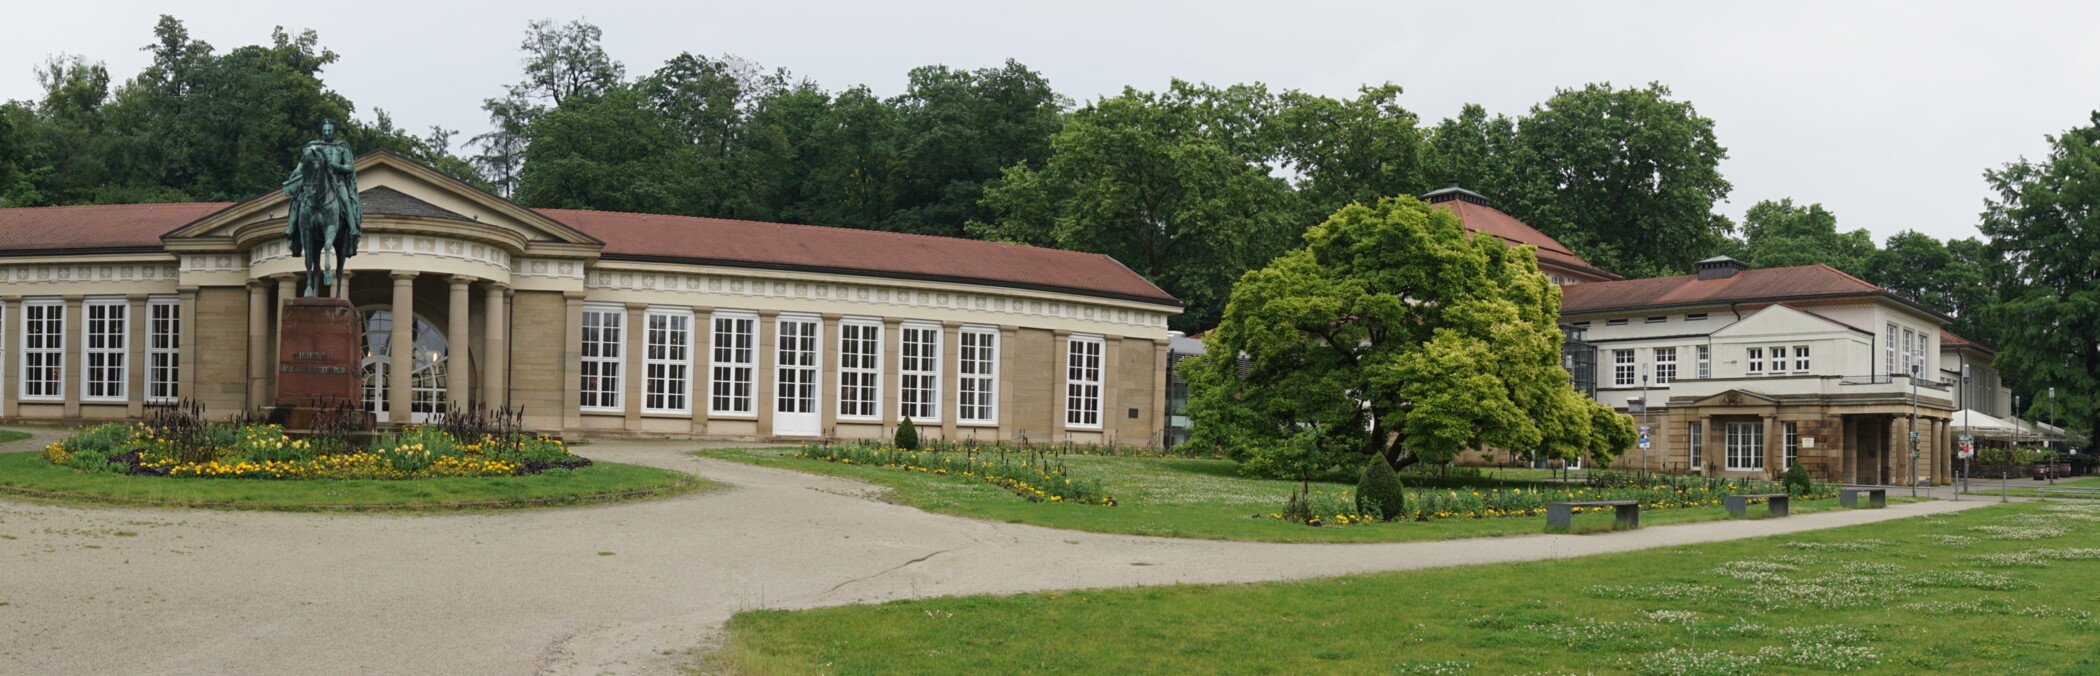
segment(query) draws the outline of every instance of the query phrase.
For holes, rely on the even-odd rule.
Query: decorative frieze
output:
[[[21,284],[58,283],[136,282],[172,282],[178,280],[180,271],[177,264],[154,262],[16,265],[0,267],[0,280]]]
[[[1079,320],[1164,329],[1167,315],[1092,304],[1015,297],[1003,295],[919,290],[877,285],[756,279],[731,276],[597,270],[589,273],[586,288],[619,291],[650,291],[683,292],[762,298],[781,298],[934,309],[943,309]]]
[[[363,240],[360,253],[388,253],[415,256],[431,256],[467,260],[507,269],[511,267],[510,254],[499,247],[480,243],[442,237],[388,233],[368,233]],[[250,250],[248,265],[252,266],[269,260],[291,256],[288,247],[283,240],[261,244]]]
[[[546,259],[519,259],[511,272],[515,276],[581,280],[585,278],[584,269],[585,265],[582,261]]]

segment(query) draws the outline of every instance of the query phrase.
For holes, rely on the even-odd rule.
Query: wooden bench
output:
[[[1789,507],[1790,495],[1786,493],[1773,493],[1771,494],[1757,494],[1729,495],[1724,497],[1724,504],[1728,514],[1739,518],[1746,517],[1750,500],[1757,499],[1763,499],[1767,501],[1769,516],[1789,516]]]
[[[1839,494],[1840,506],[1858,508],[1858,497],[1863,494],[1868,495],[1871,508],[1882,508],[1886,506],[1886,488],[1841,488]]]
[[[1599,507],[1610,506],[1616,509],[1616,529],[1633,529],[1639,527],[1639,502],[1634,500],[1612,500],[1608,501],[1564,502],[1548,503],[1547,508],[1547,527],[1549,531],[1564,532],[1571,530],[1573,510],[1578,507]]]

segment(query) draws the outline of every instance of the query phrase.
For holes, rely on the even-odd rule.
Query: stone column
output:
[[[820,318],[818,336],[832,336],[833,354],[820,356],[820,381],[828,390],[820,388],[816,395],[819,401],[820,422],[819,435],[828,438],[836,438],[837,415],[840,407],[839,394],[842,390],[838,374],[839,363],[843,344],[841,319],[843,315],[839,313],[821,313]]]
[[[580,384],[583,305],[586,291],[564,291],[565,329],[563,347],[563,417],[565,429],[582,429],[580,406],[581,402]]]
[[[778,310],[759,310],[756,324],[755,349],[757,361],[754,377],[754,411],[757,417],[755,434],[760,438],[772,436],[772,423],[775,406],[772,396],[776,376],[773,372],[776,358],[777,322]]]
[[[900,347],[902,339],[901,320],[887,317],[883,322],[881,345],[880,381],[881,387],[878,396],[878,413],[882,421],[882,434],[890,436],[901,423],[901,399],[899,395],[902,385]]]
[[[499,282],[490,281],[486,286],[484,303],[483,370],[480,380],[482,401],[493,409],[508,405],[507,375],[508,371],[508,333],[507,322],[509,309],[506,296],[507,286]]]
[[[147,296],[143,294],[132,294],[127,296],[126,377],[126,396],[127,416],[135,419],[143,416],[144,397],[148,386],[145,364],[148,349],[147,338],[151,319],[147,311]]]
[[[338,274],[336,278],[336,283],[331,288],[331,297],[336,299],[349,300],[351,283],[354,274],[353,270],[345,269]]]
[[[998,431],[996,438],[1003,440],[1018,440],[1020,424],[1014,414],[1015,400],[1012,383],[1016,367],[1020,362],[1015,349],[1019,328],[1012,325],[1000,325],[998,334],[995,357],[997,361],[996,391]]]
[[[1170,414],[1167,404],[1167,390],[1171,375],[1169,371],[1171,339],[1158,337],[1154,342],[1152,389],[1150,404],[1152,408],[1152,429],[1147,431],[1148,438],[1164,451],[1167,445],[1166,430],[1170,422]]]
[[[1702,435],[1701,445],[1692,451],[1698,453],[1700,458],[1700,467],[1698,471],[1702,474],[1710,475],[1715,471],[1717,454],[1715,450],[1719,444],[1717,443],[1724,431],[1718,428],[1714,415],[1699,415]]]
[[[390,273],[392,283],[391,315],[392,323],[389,341],[389,378],[387,391],[389,416],[389,422],[393,424],[406,424],[412,421],[413,395],[412,383],[414,368],[413,313],[413,286],[418,272],[397,270]]]
[[[20,350],[24,347],[21,329],[23,305],[19,296],[7,296],[0,299],[0,354],[8,357],[0,359],[0,402],[4,402],[4,410],[0,410],[0,415],[10,419],[19,417],[19,400],[21,389],[19,384],[21,360],[17,353],[9,353],[7,349]]]
[[[1051,399],[1049,407],[1052,442],[1059,443],[1067,440],[1066,426],[1068,418],[1067,380],[1070,352],[1069,340],[1072,332],[1065,330],[1053,330],[1051,348],[1053,355],[1050,361],[1052,369],[1049,392]]]
[[[456,407],[466,405],[473,401],[472,378],[470,307],[469,285],[477,280],[471,276],[455,275],[448,278],[449,292],[447,342],[448,349],[446,373],[447,377],[446,409],[449,413]]]
[[[248,389],[244,410],[258,410],[270,403],[267,397],[267,390],[270,349],[268,345],[270,320],[269,287],[260,280],[251,280],[247,286],[249,294],[248,341]]]
[[[937,414],[942,422],[941,435],[943,439],[954,440],[958,438],[959,402],[959,386],[958,382],[960,346],[960,329],[962,321],[944,321],[941,330],[942,351],[937,369],[940,375]]]
[[[644,382],[646,378],[646,303],[631,302],[626,304],[626,312],[623,321],[625,328],[621,349],[625,356],[621,384],[625,427],[629,432],[640,431],[639,419],[644,403]]]
[[[300,288],[297,284],[299,275],[287,273],[270,276],[275,283],[276,296],[272,307],[271,330],[268,346],[269,355],[266,362],[269,375],[267,384],[268,398],[267,405],[274,405],[276,398],[278,385],[277,368],[284,361],[280,352],[283,342],[284,307],[300,295]]]
[[[1784,448],[1783,427],[1776,413],[1759,416],[1764,430],[1764,470],[1765,478],[1771,478],[1784,469]]]
[[[183,286],[178,289],[179,306],[177,355],[178,375],[177,398],[187,397],[202,401],[197,386],[197,372],[199,368],[196,343],[197,303],[197,291],[195,287]],[[11,306],[6,315],[13,317],[13,311]]]
[[[1100,386],[1100,418],[1103,444],[1113,444],[1118,442],[1129,419],[1116,387],[1122,347],[1122,338],[1118,336],[1104,336],[1101,343]]]
[[[691,416],[691,434],[706,434],[712,402],[712,337],[714,308],[710,306],[693,306],[693,332],[689,343],[691,350],[691,369],[688,380]]]
[[[81,413],[81,400],[85,388],[84,351],[85,342],[83,332],[85,327],[83,301],[83,295],[68,295],[64,297],[65,311],[63,322],[65,334],[64,338],[63,369],[61,377],[61,388],[64,393],[63,416],[69,419],[78,418]]]

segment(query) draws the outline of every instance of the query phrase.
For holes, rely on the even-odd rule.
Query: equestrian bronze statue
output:
[[[362,211],[354,168],[354,158],[346,141],[336,140],[333,121],[323,121],[321,139],[308,142],[301,150],[298,162],[283,186],[289,200],[288,221],[285,234],[292,255],[303,257],[306,273],[303,297],[329,297],[348,257],[356,255],[361,236]],[[334,268],[327,267],[332,252]]]

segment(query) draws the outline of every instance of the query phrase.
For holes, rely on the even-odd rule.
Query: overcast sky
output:
[[[1608,81],[1622,87],[1660,80],[1714,121],[1730,156],[1721,169],[1736,188],[1722,210],[1735,218],[1759,200],[1787,197],[1827,205],[1846,229],[1868,228],[1878,240],[1910,228],[1944,238],[1975,236],[1987,168],[2046,153],[2045,136],[2085,123],[2100,101],[2099,3],[1994,3],[1660,2],[1032,2],[666,2],[517,0],[505,3],[394,2],[126,2],[71,0],[14,4],[0,52],[0,100],[40,97],[32,69],[50,55],[67,52],[105,62],[120,81],[139,72],[157,15],[170,12],[219,50],[267,41],[272,26],[313,30],[342,58],[323,74],[328,85],[355,101],[362,119],[381,107],[410,130],[442,125],[472,136],[488,126],[479,104],[519,78],[519,44],[529,19],[584,19],[603,27],[606,49],[638,76],[679,53],[733,54],[814,79],[829,90],[864,83],[883,96],[900,92],[908,69],[929,63],[976,69],[1014,58],[1045,75],[1058,91],[1082,102],[1132,86],[1159,90],[1173,77],[1221,84],[1252,82],[1347,97],[1362,83],[1396,82],[1407,89],[1402,102],[1431,125],[1470,101],[1515,116],[1561,87]]]

